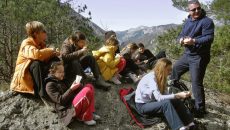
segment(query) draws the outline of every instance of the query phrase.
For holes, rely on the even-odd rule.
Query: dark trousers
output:
[[[43,62],[39,61],[34,61],[30,64],[29,69],[29,71],[32,77],[34,85],[34,93],[36,97],[40,97],[38,96],[42,97],[46,96],[45,86],[44,81],[45,76],[46,78],[47,72],[45,72],[46,67],[44,66],[46,66]]]
[[[66,85],[66,86],[70,87],[75,79],[76,79],[76,75],[81,75],[83,78],[83,80],[85,76],[86,77],[85,73],[84,73],[79,60],[77,58],[76,60],[68,61],[68,63],[64,63],[64,69],[65,73],[63,82],[64,81]]]
[[[155,65],[158,59],[165,58],[166,56],[166,55],[165,51],[161,51],[153,58],[149,59],[149,61],[147,62],[149,69],[152,69]]]
[[[138,75],[140,74],[140,70],[138,66],[134,61],[135,60],[129,59],[125,59],[126,61],[126,65],[122,71],[119,73],[124,76],[125,76],[129,73],[134,73]]]
[[[192,122],[193,122],[193,118],[189,110],[184,106],[183,102],[177,99],[173,99],[169,100],[164,100],[159,102],[141,103],[137,103],[136,106],[138,110],[141,114],[150,115],[152,116],[162,114],[162,112],[165,118],[166,118],[167,122],[173,130],[177,130],[183,126],[185,126]]]
[[[85,69],[88,67],[90,67],[95,78],[98,79],[99,75],[101,75],[98,65],[94,57],[90,55],[85,55],[87,56],[84,56],[79,59],[73,60],[67,63],[64,63],[65,69],[65,82],[67,86],[70,86],[72,84],[76,77],[76,75],[81,75],[83,78],[83,80],[86,79],[87,76],[86,75],[84,72],[84,68]]]
[[[52,58],[46,63],[36,60],[34,62],[33,60],[29,67],[29,71],[32,77],[34,85],[34,92],[36,97],[43,97],[47,96],[46,90],[45,87],[45,83],[44,81],[48,74],[50,66],[52,63],[53,62],[59,61],[61,60],[57,57],[54,57]]]
[[[175,80],[179,80],[181,76],[182,75],[188,71],[190,72],[191,79],[192,83],[192,90],[195,100],[195,105],[197,110],[205,110],[205,96],[203,82],[204,77],[206,69],[207,66],[210,60],[210,56],[209,55],[205,56],[195,55],[196,56],[191,56],[187,54],[184,54],[175,64],[173,68],[172,73],[170,79]]]
[[[99,75],[101,75],[101,73],[98,65],[95,59],[92,55],[87,55],[80,58],[80,63],[82,67],[84,70],[88,67],[90,67],[93,74],[96,79],[98,79]]]
[[[165,51],[161,50],[155,57],[157,58],[155,59],[165,58],[166,56],[166,55]]]
[[[157,55],[149,59],[145,59],[149,61],[146,63],[143,62],[139,64],[138,65],[140,69],[146,72],[149,68],[150,70],[153,69],[153,68],[156,63],[158,59],[165,58],[166,56],[166,55],[165,51],[160,51]]]

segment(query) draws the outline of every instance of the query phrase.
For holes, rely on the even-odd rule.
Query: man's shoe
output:
[[[198,129],[197,125],[192,125],[194,126],[190,126],[189,129],[190,130],[198,130]]]
[[[204,118],[204,115],[207,114],[207,111],[203,110],[195,110],[193,114],[195,118]]]

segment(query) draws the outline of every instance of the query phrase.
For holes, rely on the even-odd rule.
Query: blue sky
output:
[[[179,10],[172,6],[172,1],[170,0],[77,0],[76,4],[80,4],[81,5],[85,4],[88,6],[88,10],[90,10],[92,14],[92,21],[105,30],[109,30],[122,31],[140,26],[150,26],[148,27],[167,24],[173,23],[177,24],[181,24],[188,14],[189,13],[185,12]],[[211,0],[199,0],[202,2],[206,2]]]

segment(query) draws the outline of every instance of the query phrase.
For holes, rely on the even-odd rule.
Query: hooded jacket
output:
[[[103,77],[106,80],[110,80],[112,77],[118,70],[117,66],[120,61],[120,58],[116,58],[115,56],[116,48],[113,46],[103,46],[103,47],[96,51],[92,51],[93,55],[97,61],[99,67]]]
[[[32,78],[32,77],[29,71],[29,67],[32,62],[36,60],[43,61],[48,61],[53,55],[53,49],[51,48],[45,48],[45,44],[41,44],[39,45],[36,43],[32,37],[28,37],[27,39],[23,40],[22,44],[21,44],[17,59],[16,64],[15,71],[10,85],[10,89],[14,91],[25,93],[35,94],[34,93],[34,84]]]

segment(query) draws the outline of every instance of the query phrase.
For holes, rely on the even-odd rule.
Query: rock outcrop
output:
[[[102,118],[102,120],[98,122],[96,126],[91,127],[87,126],[82,123],[78,121],[74,121],[69,127],[65,127],[60,123],[56,114],[48,110],[44,104],[41,100],[30,95],[14,93],[9,91],[4,92],[0,97],[0,129],[3,130],[41,130],[45,129],[54,130],[67,130],[71,129],[90,130],[139,130],[140,128],[134,124],[130,124],[131,119],[124,105],[120,100],[118,92],[120,88],[131,86],[129,85],[125,85],[115,86],[115,84],[109,92],[105,92],[97,89],[95,94],[96,98],[96,108],[97,112]],[[208,114],[202,119],[195,119],[198,125],[200,130],[230,130],[230,106],[228,102],[223,100],[223,97],[230,99],[228,95],[224,95],[207,89],[205,90],[207,102],[206,100]],[[166,124],[163,122],[155,125],[145,129],[147,130],[156,130],[167,129]]]

